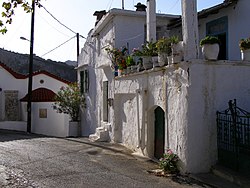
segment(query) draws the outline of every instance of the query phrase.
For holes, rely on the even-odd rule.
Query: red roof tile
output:
[[[55,101],[55,97],[57,95],[52,91],[48,89],[44,88],[39,88],[32,91],[32,102],[53,102]],[[20,100],[22,102],[27,102],[28,100],[28,93],[25,97]]]
[[[6,65],[4,63],[0,62],[0,66],[1,66],[13,76],[17,79],[24,79],[28,78],[29,75],[24,75],[16,72]],[[48,72],[44,70],[40,70],[40,71],[33,72],[33,76],[39,75],[40,74],[44,74],[55,79],[67,84],[70,84],[71,82],[64,79]]]

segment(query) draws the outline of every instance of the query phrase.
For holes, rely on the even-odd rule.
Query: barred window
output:
[[[82,93],[87,93],[89,90],[89,74],[88,70],[85,69],[85,70],[80,71],[80,81],[81,93],[84,94]]]

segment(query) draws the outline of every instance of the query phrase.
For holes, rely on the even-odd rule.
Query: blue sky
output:
[[[76,35],[62,26],[57,22],[42,8],[36,9],[35,24],[35,34],[34,53],[39,56],[41,56],[45,59],[51,59],[57,61],[76,60],[76,39],[71,40],[56,50],[53,51],[44,56],[43,55]],[[122,0],[46,0],[42,0],[43,6],[59,20],[65,25],[74,31],[79,33],[83,36],[87,36],[90,29],[94,27],[96,17],[92,15],[96,10],[105,10],[107,11],[112,8],[122,8]],[[24,13],[21,9],[16,12],[13,23],[8,28],[8,33],[4,35],[0,35],[0,47],[15,52],[29,54],[29,41],[20,40],[20,37],[30,38],[30,15]],[[181,14],[181,0],[156,0],[157,7],[156,8],[157,12],[171,14]],[[198,11],[223,2],[223,0],[197,0]],[[135,10],[134,5],[140,2],[146,4],[146,0],[136,1],[138,0],[124,0],[125,9]],[[85,40],[80,38],[80,48],[84,45]]]

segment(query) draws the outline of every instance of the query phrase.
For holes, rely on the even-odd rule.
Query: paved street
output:
[[[191,179],[182,177],[174,178],[158,177],[147,172],[158,167],[155,163],[148,160],[138,158],[131,155],[131,151],[117,144],[103,143],[95,143],[89,142],[87,138],[70,138],[66,139],[46,137],[34,135],[30,135],[13,132],[4,131],[0,130],[0,187],[50,187],[66,188],[79,187],[93,188],[104,187],[114,188],[125,187],[136,187],[151,188],[155,187],[159,188],[190,187],[208,187]]]

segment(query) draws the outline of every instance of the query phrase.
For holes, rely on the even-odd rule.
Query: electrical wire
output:
[[[174,8],[179,2],[181,0],[176,0],[176,1],[173,5],[173,6],[168,9],[167,12],[168,12]]]
[[[74,31],[61,22],[51,13],[42,5],[40,6],[54,19],[61,25],[65,27],[67,29],[75,34],[76,34],[78,33]]]
[[[57,49],[71,40],[77,36],[74,36],[72,37],[63,43],[54,48],[41,56],[42,57],[52,52]]]

